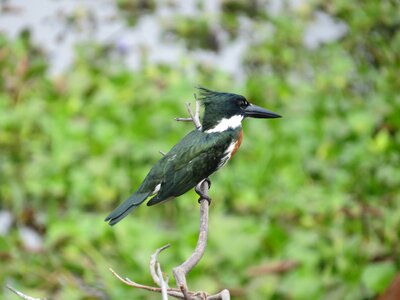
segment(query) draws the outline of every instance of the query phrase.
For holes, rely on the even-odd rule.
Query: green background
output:
[[[26,30],[15,40],[0,34],[0,205],[14,217],[10,230],[0,238],[0,283],[10,285],[32,296],[53,299],[160,299],[159,295],[124,286],[108,271],[109,267],[139,283],[152,284],[148,269],[149,256],[158,248],[169,242],[173,246],[160,255],[163,271],[169,274],[174,285],[171,270],[188,256],[196,245],[199,213],[196,194],[192,191],[171,202],[150,208],[143,206],[112,229],[103,221],[104,217],[134,190],[160,156],[158,150],[167,151],[192,128],[192,124],[175,122],[172,118],[186,116],[185,102],[192,101],[195,85],[243,94],[251,101],[283,115],[283,120],[244,120],[244,141],[239,152],[229,164],[212,177],[209,242],[204,258],[188,277],[190,289],[215,292],[228,287],[234,299],[373,299],[385,290],[399,269],[400,181],[400,30],[400,15],[397,1],[323,1],[313,0],[296,10],[286,10],[277,16],[256,8],[253,1],[224,1],[219,25],[234,38],[240,15],[247,15],[261,26],[274,26],[274,34],[254,43],[243,59],[245,79],[236,83],[232,76],[209,65],[197,65],[195,75],[187,76],[185,59],[173,66],[144,62],[140,70],[132,71],[114,57],[105,45],[83,44],[77,47],[73,65],[62,76],[47,76],[48,60]],[[343,38],[311,50],[303,46],[303,34],[307,23],[318,9],[347,24],[348,30]],[[166,28],[188,47],[210,49],[211,26],[200,5],[198,18],[176,18],[173,28]],[[254,268],[292,260],[299,266],[286,272],[255,274]],[[20,231],[29,227],[42,237],[43,243],[38,252],[26,247]],[[119,1],[120,9],[133,26],[141,9],[128,1]],[[16,298],[3,287],[2,298]]]

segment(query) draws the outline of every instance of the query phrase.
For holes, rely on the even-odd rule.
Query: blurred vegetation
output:
[[[129,25],[135,25],[140,17],[144,14],[148,14],[154,12],[156,5],[156,0],[137,0],[133,1],[127,0],[116,0],[117,6],[121,13],[123,18],[126,20]]]
[[[237,17],[242,14],[254,16],[260,27],[273,25],[274,33],[251,45],[244,59],[246,79],[233,89],[233,78],[211,67],[199,67],[195,76],[187,76],[183,62],[175,67],[147,63],[140,71],[129,71],[100,45],[78,46],[74,65],[63,75],[51,79],[47,74],[47,59],[39,47],[32,42],[28,30],[13,41],[0,34],[0,206],[3,211],[11,211],[14,218],[11,228],[0,237],[0,282],[9,284],[33,296],[55,299],[160,299],[157,295],[125,287],[108,272],[109,266],[135,281],[149,284],[148,259],[155,249],[167,243],[173,246],[160,256],[164,271],[168,272],[190,254],[197,240],[198,210],[195,192],[190,192],[173,202],[151,208],[143,207],[112,229],[102,222],[107,213],[135,189],[159,156],[158,150],[168,151],[193,125],[174,122],[173,117],[186,115],[184,103],[193,96],[193,86],[200,84],[211,89],[241,93],[253,101],[283,115],[281,120],[246,120],[244,126],[245,139],[238,155],[220,172],[212,177],[211,233],[206,255],[188,279],[191,289],[213,291],[223,288],[231,289],[235,299],[373,299],[386,288],[399,269],[400,207],[400,79],[400,18],[396,1],[340,1],[326,2],[317,0],[278,14],[258,14],[251,1],[224,1],[222,22],[228,22],[234,32]],[[303,35],[306,25],[318,9],[348,24],[348,33],[340,40],[309,51],[303,45]],[[209,45],[209,33],[198,34],[199,30],[208,30],[207,17],[201,14],[195,22],[176,22],[177,32],[198,36],[195,46]],[[278,261],[296,261],[300,266],[285,273],[254,275],[250,267],[265,266]],[[30,228],[43,240],[38,250],[23,240],[23,228]],[[2,291],[4,299],[15,299],[6,291]],[[126,1],[118,1],[120,5],[131,5]]]

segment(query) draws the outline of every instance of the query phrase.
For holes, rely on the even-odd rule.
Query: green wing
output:
[[[161,185],[160,189],[157,195],[148,202],[147,205],[153,205],[169,198],[179,196],[191,189],[202,180],[211,175],[217,169],[227,147],[231,141],[235,132],[231,132],[214,134],[209,134],[196,130],[191,132],[186,136],[176,145],[153,167],[148,176],[152,178],[156,178]]]

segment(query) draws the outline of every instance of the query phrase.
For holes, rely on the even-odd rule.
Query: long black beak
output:
[[[280,115],[268,110],[258,106],[251,104],[250,105],[246,107],[244,111],[245,113],[245,117],[260,118],[278,118],[282,117]]]

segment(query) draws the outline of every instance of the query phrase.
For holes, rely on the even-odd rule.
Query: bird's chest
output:
[[[235,154],[239,148],[242,142],[243,138],[243,132],[241,129],[237,137],[233,139],[232,140],[228,145],[223,153],[223,155],[218,165],[218,169],[219,169],[225,165]]]

